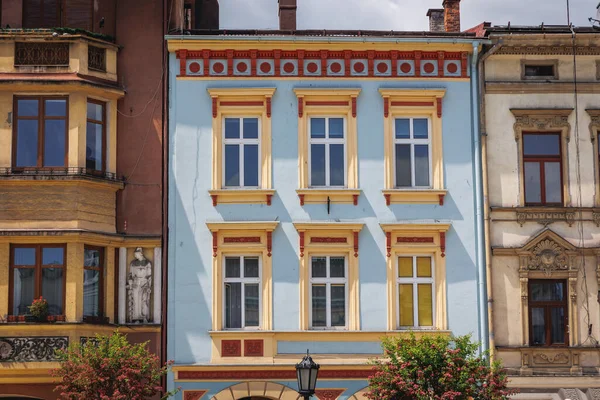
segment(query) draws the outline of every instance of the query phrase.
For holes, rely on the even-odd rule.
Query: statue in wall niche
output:
[[[127,318],[127,322],[138,322],[147,323],[150,319],[150,299],[152,291],[152,263],[144,256],[142,248],[138,246],[133,253],[135,258],[130,264],[130,268],[127,283],[128,313]]]

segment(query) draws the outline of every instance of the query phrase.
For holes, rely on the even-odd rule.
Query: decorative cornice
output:
[[[571,127],[568,121],[573,109],[510,109],[516,120],[514,126],[515,136],[515,140],[520,141],[522,137],[522,132],[530,129],[538,131],[557,130],[565,131],[565,138],[569,140]]]
[[[247,370],[235,370],[205,371],[181,370],[177,371],[177,379],[180,380],[292,380],[296,381],[296,371],[292,368],[276,370],[260,370],[257,366]],[[373,373],[372,368],[355,369],[351,370],[345,369],[322,369],[319,372],[319,379],[368,379]]]
[[[501,55],[573,55],[573,46],[564,44],[566,45],[551,46],[543,45],[504,45],[494,54]],[[591,56],[600,55],[600,47],[594,46],[576,46],[576,55],[584,55]]]
[[[547,226],[554,222],[566,222],[570,227],[574,224],[575,220],[575,211],[570,212],[566,211],[522,211],[516,210],[517,221],[521,227],[527,222],[531,221],[539,223],[545,226]]]

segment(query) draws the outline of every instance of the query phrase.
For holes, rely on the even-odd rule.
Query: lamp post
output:
[[[313,361],[309,354],[307,349],[307,354],[300,363],[296,364],[297,377],[299,393],[305,400],[309,400],[311,396],[315,393],[315,389],[317,380],[318,371],[320,366]]]

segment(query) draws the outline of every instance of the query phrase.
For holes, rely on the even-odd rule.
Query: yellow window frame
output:
[[[213,163],[210,195],[214,206],[220,203],[231,204],[271,204],[271,198],[275,192],[272,188],[272,159],[271,136],[271,99],[276,89],[272,88],[221,88],[207,90],[212,100],[212,153]],[[260,153],[259,160],[260,188],[225,189],[223,185],[223,175],[224,169],[223,164],[224,156],[223,119],[228,116],[243,117],[255,117],[259,119],[260,133]]]
[[[384,188],[382,192],[386,200],[387,205],[396,204],[436,204],[443,205],[445,196],[447,192],[444,187],[442,124],[442,100],[445,95],[445,89],[380,89],[379,91],[383,99],[384,131]],[[396,188],[394,180],[395,161],[394,156],[394,120],[399,117],[427,117],[431,122],[431,189],[409,188]]]
[[[357,126],[357,98],[360,93],[361,89],[334,88],[303,89],[297,88],[293,90],[297,96],[298,106],[298,137],[299,187],[297,191],[301,205],[308,203],[325,203],[329,200],[336,203],[357,204],[357,200],[360,193],[358,182]],[[344,117],[346,121],[346,188],[330,188],[326,187],[310,188],[309,175],[309,119],[316,116],[328,117],[337,116]]]
[[[272,234],[278,225],[278,221],[271,222],[215,222],[206,224],[212,235],[213,256],[212,307],[212,331],[219,331],[224,330],[223,311],[223,286],[224,282],[223,269],[223,258],[228,255],[237,256],[261,256],[261,302],[262,306],[259,330],[272,330],[272,260],[271,256]]]

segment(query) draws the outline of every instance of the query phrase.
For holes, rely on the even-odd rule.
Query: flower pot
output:
[[[54,315],[48,315],[46,318],[48,322],[55,322],[56,318]]]
[[[18,322],[17,321],[17,316],[13,315],[10,315],[7,317],[7,321],[10,323]]]
[[[66,318],[65,319],[65,315],[60,315],[56,316],[56,321],[59,322],[65,322]]]
[[[26,322],[26,316],[24,315],[19,315],[17,316],[18,322],[24,323],[22,322]]]

